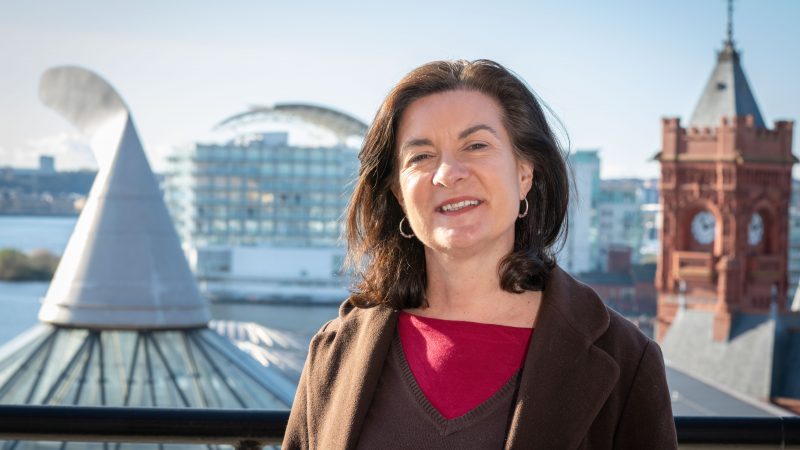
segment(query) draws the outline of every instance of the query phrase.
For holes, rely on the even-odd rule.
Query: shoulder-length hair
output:
[[[400,235],[398,228],[404,214],[391,189],[397,178],[397,128],[402,115],[411,102],[432,94],[456,90],[478,91],[494,99],[502,107],[504,124],[509,134],[516,156],[531,163],[534,169],[532,187],[528,193],[529,213],[516,221],[514,248],[498,265],[501,289],[514,293],[543,290],[551,269],[555,266],[554,246],[567,230],[567,214],[570,186],[566,161],[557,139],[547,122],[543,109],[530,89],[516,76],[498,63],[488,60],[434,61],[415,69],[403,78],[386,97],[364,139],[359,158],[361,163],[357,181],[345,215],[348,266],[357,276],[351,300],[356,306],[367,307],[382,304],[397,309],[427,306],[426,292],[427,278],[423,244],[416,238],[406,239]]]

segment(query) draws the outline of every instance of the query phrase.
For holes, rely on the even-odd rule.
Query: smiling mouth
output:
[[[481,202],[477,200],[465,200],[457,202],[445,204],[437,209],[441,212],[455,212],[471,206],[478,206]]]

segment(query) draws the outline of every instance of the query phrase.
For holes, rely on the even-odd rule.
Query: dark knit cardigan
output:
[[[660,349],[631,323],[606,307],[594,291],[556,267],[551,273],[544,292],[535,331],[524,365],[506,449],[676,449],[677,445],[670,398]],[[387,307],[355,308],[345,300],[336,319],[326,324],[311,341],[307,360],[300,381],[283,443],[283,449],[350,449],[355,447],[396,328],[397,312]]]

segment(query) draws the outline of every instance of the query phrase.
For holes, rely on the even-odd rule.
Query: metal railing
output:
[[[684,417],[675,417],[678,440],[679,444],[738,445],[770,445],[780,448],[800,445],[800,417]]]
[[[4,405],[0,407],[0,441],[16,441],[123,442],[132,443],[167,443],[229,445],[242,450],[260,449],[264,446],[279,444],[285,432],[289,411],[210,409],[136,408]],[[800,417],[751,418],[747,417],[675,417],[679,444],[696,445],[757,445],[781,448],[800,445]]]
[[[249,410],[245,409],[144,408],[4,405],[0,407],[0,440],[11,441],[123,442],[130,443],[168,443],[230,445],[239,450],[261,449],[265,445],[278,444],[282,441],[289,415],[288,411]]]

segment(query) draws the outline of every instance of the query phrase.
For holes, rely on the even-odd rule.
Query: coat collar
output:
[[[604,304],[592,290],[556,267],[551,273],[545,289],[535,328],[524,366],[506,449],[526,449],[577,448],[616,384],[620,370],[618,364],[604,351],[594,345],[595,341],[607,331],[611,320]]]
[[[323,449],[351,449],[356,447],[362,426],[378,383],[395,331],[397,320],[397,310],[379,306],[364,309],[354,308],[348,300],[341,305],[338,319],[334,321],[332,328],[336,333],[329,361],[339,361],[336,367],[323,367],[320,376],[325,377],[335,373],[335,377],[326,388],[331,394],[328,405],[312,405],[311,411],[327,411],[329,416],[318,420],[322,427],[318,442],[311,447]]]
[[[605,305],[591,289],[555,267],[549,276],[533,335],[524,366],[507,442],[506,449],[535,448],[577,448],[584,436],[616,384],[619,374],[619,366],[607,353],[593,344],[608,329],[610,318]],[[384,307],[377,307],[350,312],[346,301],[340,313],[340,322],[337,333],[347,337],[349,348],[340,368],[333,403],[337,418],[349,421],[334,420],[338,438],[321,444],[328,448],[354,448],[373,396],[396,328],[397,311]],[[343,320],[350,314],[357,316],[352,320]]]

